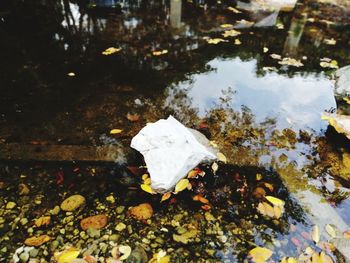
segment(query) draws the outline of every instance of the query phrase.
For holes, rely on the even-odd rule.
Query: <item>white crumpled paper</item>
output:
[[[216,152],[213,148],[209,146],[209,142],[204,135],[197,131],[187,128],[172,116],[169,116],[168,119],[161,119],[154,123],[147,124],[131,141],[131,147],[140,152],[144,157],[147,168],[151,178],[151,185],[152,189],[158,192],[165,192],[174,187],[179,180],[187,176],[188,172],[202,162],[209,161],[217,159]]]

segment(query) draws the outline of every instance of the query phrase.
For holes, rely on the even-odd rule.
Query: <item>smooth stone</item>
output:
[[[24,252],[22,253],[21,253],[19,257],[22,263],[23,262],[27,262],[28,261],[30,256],[29,257],[29,253],[25,252]]]

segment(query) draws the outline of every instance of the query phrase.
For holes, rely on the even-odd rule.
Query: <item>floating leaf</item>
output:
[[[198,173],[196,169],[191,170],[188,174],[187,177],[188,178],[193,178],[197,177]]]
[[[293,257],[283,257],[280,263],[297,263],[297,259]]]
[[[149,178],[149,175],[147,174],[143,174],[142,177],[143,182],[144,181],[148,178]]]
[[[350,230],[345,231],[343,233],[343,237],[346,238],[350,238]]]
[[[235,39],[234,44],[237,45],[241,45],[242,43],[239,39]]]
[[[328,223],[325,227],[327,233],[333,238],[335,238],[337,236],[336,233],[335,229],[329,224]]]
[[[219,26],[222,28],[231,28],[234,26],[231,24],[223,24]]]
[[[271,203],[274,205],[278,206],[282,206],[286,203],[284,201],[275,197],[271,196],[266,196],[265,198]]]
[[[110,134],[113,135],[121,133],[123,131],[120,129],[112,129],[111,131],[110,129]]]
[[[303,253],[299,256],[298,260],[302,262],[307,261],[309,260],[314,252],[314,251],[311,247],[307,247]]]
[[[130,256],[131,252],[132,251],[130,246],[126,245],[121,245],[121,247],[120,245],[118,249],[119,251],[119,252],[123,254],[119,259],[121,260],[125,260],[126,259]]]
[[[218,160],[222,162],[227,163],[227,159],[225,155],[223,153],[219,152],[220,153],[217,153]]]
[[[343,100],[348,104],[350,104],[350,99],[346,97],[343,97]]]
[[[110,47],[108,48],[101,53],[104,55],[110,55],[114,53],[118,52],[122,49],[120,48]]]
[[[283,208],[280,206],[276,206],[272,207],[274,208],[274,215],[276,219],[279,219],[283,213]]]
[[[80,253],[80,251],[74,248],[72,248],[62,252],[58,257],[57,259],[57,263],[70,263],[78,257]]]
[[[160,56],[168,53],[168,50],[164,49],[164,50],[157,51],[153,51],[152,54],[155,56]]]
[[[209,38],[208,40],[207,38],[207,43],[210,44],[217,44],[221,42],[228,42],[228,40],[223,39],[219,38],[215,38],[213,39]]]
[[[320,233],[319,228],[316,224],[312,229],[311,236],[313,240],[316,244],[320,241]]]
[[[222,36],[226,38],[227,37],[233,37],[237,36],[241,34],[242,33],[236,30],[232,29],[233,30],[228,30],[223,33]]]
[[[233,12],[237,14],[239,13],[243,13],[241,11],[233,7],[228,7],[228,10]]]
[[[257,209],[260,214],[265,215],[271,217],[271,218],[275,216],[275,212],[273,207],[267,203],[265,202],[261,202],[260,204],[259,202]]]
[[[171,196],[171,192],[166,192],[168,193],[163,194],[161,200],[161,202],[165,202],[164,201],[169,199]]]
[[[272,256],[273,252],[270,250],[266,248],[260,247],[256,247],[251,250],[250,250],[248,254],[252,259],[253,262],[257,263],[261,263],[265,262]]]
[[[264,182],[264,186],[268,188],[272,193],[274,189],[274,188],[272,184]]]
[[[328,45],[336,45],[336,40],[333,38],[329,39],[324,39],[324,43]]]
[[[275,54],[271,54],[271,56],[270,54],[271,58],[278,60],[281,60],[282,59],[281,55]]]
[[[141,184],[141,189],[146,192],[152,194],[154,194],[155,193],[151,187],[150,185],[145,184]]]
[[[323,263],[333,263],[333,262],[332,258],[323,251],[321,251],[319,255],[320,259],[320,262]]]
[[[189,183],[189,180],[187,179],[182,179],[176,184],[175,189],[175,193],[177,193],[186,189]]]
[[[211,167],[213,171],[214,175],[218,169],[218,164],[215,162],[214,162]]]
[[[200,195],[195,195],[193,198],[194,201],[198,201],[204,204],[209,204],[209,203],[208,199],[207,199]]]
[[[299,60],[297,60],[293,58],[285,57],[287,58],[282,58],[284,59],[278,62],[278,63],[282,65],[285,65],[299,67],[300,67],[305,65]]]
[[[151,185],[151,178],[147,178],[144,180],[144,184],[149,185]]]

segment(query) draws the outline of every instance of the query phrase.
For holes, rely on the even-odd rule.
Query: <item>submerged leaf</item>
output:
[[[122,49],[120,48],[110,47],[108,48],[101,53],[104,55],[110,55],[114,53],[118,52]]]
[[[168,193],[163,194],[161,200],[161,202],[163,202],[170,198],[171,196],[171,192],[166,192]]]
[[[141,184],[141,189],[146,192],[152,194],[154,194],[155,193],[151,187],[150,185],[146,184]]]
[[[223,24],[219,26],[222,28],[231,28],[234,26],[231,24]]]
[[[325,227],[327,233],[333,238],[337,237],[336,236],[336,232],[334,228],[329,224],[328,223]]]
[[[193,198],[194,201],[198,201],[204,204],[209,204],[209,203],[208,199],[207,199],[200,195],[195,195]]]
[[[275,197],[271,196],[266,196],[265,198],[271,203],[274,205],[278,206],[282,206],[286,203],[284,201]]]
[[[219,152],[220,153],[217,153],[218,160],[222,162],[227,163],[227,159],[225,155],[223,153]]]
[[[237,14],[239,13],[243,13],[241,11],[233,7],[228,7],[228,10],[233,12]]]
[[[184,190],[188,187],[189,181],[188,179],[182,179],[176,184],[175,189],[175,193],[177,193]]]
[[[158,51],[154,51],[151,53],[155,56],[160,56],[168,53],[168,50],[164,50],[166,49]]]
[[[261,263],[265,262],[272,256],[273,252],[270,250],[266,248],[260,247],[256,247],[251,250],[250,250],[248,254],[252,259],[253,262],[257,263]]]
[[[207,38],[207,43],[210,44],[217,44],[221,42],[228,42],[228,40],[223,39],[219,38],[215,38],[213,39],[209,38],[208,40]]]
[[[311,235],[314,242],[317,243],[320,241],[320,235],[319,228],[316,224],[312,229]]]

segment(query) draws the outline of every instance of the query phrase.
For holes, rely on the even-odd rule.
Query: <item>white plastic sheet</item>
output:
[[[131,147],[140,152],[144,157],[151,179],[151,185],[152,189],[158,192],[166,192],[175,186],[178,181],[186,176],[188,172],[202,162],[215,160],[217,158],[215,150],[209,146],[208,140],[201,133],[187,128],[173,117],[169,116],[166,120],[162,119],[154,123],[147,124],[131,141]]]

